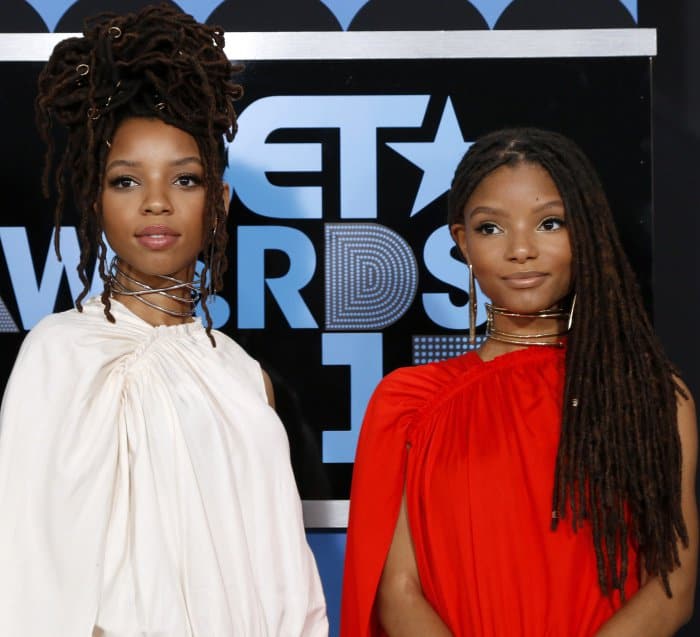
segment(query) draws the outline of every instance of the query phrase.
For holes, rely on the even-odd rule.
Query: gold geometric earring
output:
[[[476,326],[477,308],[476,289],[475,280],[471,263],[468,263],[469,275],[469,315],[470,319],[469,330],[469,342],[472,347],[476,345]]]
[[[566,330],[567,332],[571,330],[573,324],[575,307],[576,305],[576,291],[573,296],[569,312],[568,322]]]

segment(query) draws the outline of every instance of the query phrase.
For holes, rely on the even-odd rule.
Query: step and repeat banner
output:
[[[455,356],[467,348],[467,272],[453,248],[446,224],[446,194],[457,162],[477,136],[499,127],[526,125],[554,129],[576,139],[597,166],[649,306],[651,302],[651,57],[656,53],[655,32],[634,28],[637,2],[569,3],[580,8],[566,17],[541,10],[542,2],[450,2],[416,33],[396,29],[416,29],[427,2],[258,2],[178,2],[199,19],[224,25],[229,57],[245,63],[238,135],[228,149],[226,179],[231,187],[229,270],[224,288],[211,308],[215,326],[234,337],[260,362],[274,380],[279,412],[289,435],[293,464],[312,544],[324,580],[333,632],[337,622],[348,497],[357,436],[368,399],[381,377],[395,368]],[[54,44],[66,33],[78,31],[83,17],[102,8],[126,10],[145,2],[12,2],[0,8],[8,33],[0,35],[1,182],[5,194],[0,224],[0,384],[3,388],[24,335],[47,313],[68,309],[82,287],[75,271],[79,251],[74,216],[69,213],[61,232],[62,264],[53,251],[52,207],[39,194],[43,150],[33,126],[33,102],[37,77]],[[425,31],[446,26],[465,30]],[[485,315],[477,316],[482,333]],[[505,31],[536,27],[537,31]]]
[[[455,54],[472,53],[472,59],[395,59],[415,46],[415,35],[397,33],[388,51],[374,34],[349,43],[377,55],[376,59],[248,60],[241,78],[247,92],[239,104],[239,133],[229,148],[225,177],[231,187],[229,271],[224,289],[211,307],[215,327],[232,335],[262,363],[275,382],[281,416],[289,431],[299,488],[304,500],[347,500],[357,437],[367,400],[381,377],[396,367],[433,361],[463,352],[467,346],[467,270],[455,251],[446,223],[446,194],[456,164],[477,136],[501,126],[531,125],[552,128],[575,138],[600,170],[628,250],[649,300],[651,255],[650,122],[650,65],[648,57],[502,58],[512,46],[505,38],[489,38],[467,47],[454,40]],[[82,287],[75,271],[79,250],[75,221],[70,214],[61,232],[63,263],[54,256],[51,205],[38,194],[43,150],[33,128],[32,100],[41,62],[5,61],[0,64],[4,137],[2,177],[5,195],[1,229],[0,326],[3,341],[2,374],[5,380],[24,334],[48,313],[68,308]],[[343,526],[345,520],[316,506],[307,515],[310,527]],[[615,33],[631,48],[650,46],[641,30]],[[337,37],[325,41],[328,56],[346,54],[348,43]],[[554,50],[561,32],[541,32],[538,48]],[[600,31],[595,41],[579,32],[577,48],[603,47]],[[276,40],[275,49],[293,50],[293,34]],[[484,315],[482,306],[477,317],[483,332]],[[95,278],[95,294],[102,282]]]

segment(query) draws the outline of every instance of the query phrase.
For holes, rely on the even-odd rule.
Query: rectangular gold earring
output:
[[[476,343],[476,326],[477,308],[476,289],[475,278],[474,278],[472,265],[468,263],[469,275],[469,314],[470,318],[469,331],[469,342],[472,347],[474,347]]]

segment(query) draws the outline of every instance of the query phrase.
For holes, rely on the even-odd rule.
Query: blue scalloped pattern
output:
[[[44,21],[50,31],[54,30],[61,17],[74,3],[68,0],[26,0],[27,4],[33,7]],[[369,0],[321,0],[335,16],[344,30],[348,27],[354,17]],[[480,12],[489,26],[493,27],[504,10],[511,4],[513,0],[471,0],[471,4]],[[221,4],[221,0],[176,0],[178,5],[197,19],[203,22]],[[638,19],[638,0],[618,0],[629,12],[636,22]],[[422,0],[428,11],[430,4],[429,0]],[[413,2],[421,2],[421,0],[413,0]],[[3,12],[0,8],[0,17]]]

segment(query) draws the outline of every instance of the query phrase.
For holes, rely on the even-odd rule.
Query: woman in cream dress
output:
[[[2,405],[0,422],[0,635],[4,637],[260,637],[327,636],[325,605],[316,566],[306,541],[285,432],[273,408],[270,383],[256,362],[230,338],[212,329],[205,298],[220,286],[225,265],[228,188],[221,180],[224,134],[231,140],[236,129],[232,103],[241,89],[230,80],[235,69],[224,55],[222,33],[164,5],[123,17],[99,16],[86,24],[84,36],[59,43],[40,78],[37,106],[40,133],[52,140],[54,122],[68,129],[67,144],[58,165],[59,202],[55,222],[59,225],[63,203],[63,175],[68,175],[80,217],[83,251],[79,269],[86,284],[75,309],[44,318],[27,337],[19,354]],[[102,297],[83,300],[87,293],[86,267],[94,251],[104,284]],[[201,299],[205,315],[203,321],[193,315],[195,304]],[[51,173],[52,145],[49,146],[45,186]],[[205,263],[201,275],[194,274],[198,257]],[[117,253],[110,265],[105,242]]]

